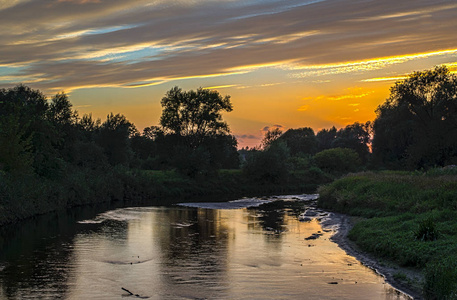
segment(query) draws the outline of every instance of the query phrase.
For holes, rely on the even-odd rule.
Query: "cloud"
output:
[[[266,126],[261,129],[261,133],[263,133],[263,134],[267,132],[268,131],[275,130],[273,129],[278,129],[282,131],[284,131],[286,127],[285,127],[282,125],[277,124],[270,126]]]
[[[374,91],[368,91],[370,92],[359,94],[349,94],[341,95],[327,96],[326,98],[327,100],[336,101],[351,99],[355,99],[362,98],[374,93]]]
[[[205,87],[202,89],[212,90],[221,89],[233,87],[235,87],[238,85],[232,84],[230,85],[221,85],[217,86]]]
[[[253,139],[257,140],[261,138],[258,136],[251,135],[247,134],[242,134],[244,135],[236,135],[235,137],[238,139]]]
[[[300,107],[296,110],[301,111],[307,111],[308,110],[310,106],[308,105],[304,105]]]
[[[399,2],[391,0],[381,1],[334,1],[272,0],[268,1],[206,0],[199,1],[91,0],[10,1],[0,3],[0,66],[26,66],[22,69],[3,71],[0,75],[11,79],[15,76],[25,83],[35,82],[36,88],[69,90],[90,86],[135,87],[158,84],[175,80],[244,74],[262,69],[283,69],[296,78],[372,71],[418,59],[436,56],[455,56],[457,48],[454,32],[457,25],[457,5],[448,2],[418,1]],[[12,80],[0,80],[0,85],[10,85]],[[36,74],[42,74],[39,82]]]
[[[302,72],[296,73],[292,73],[291,77],[299,78],[308,77],[328,75],[343,74],[370,71],[386,68],[387,66],[399,64],[418,59],[440,56],[453,55],[457,54],[457,49],[449,49],[445,50],[435,51],[430,52],[396,56],[379,58],[367,60],[332,64],[314,65],[306,65],[294,64],[285,67],[293,71],[298,70],[305,70]],[[374,81],[383,81],[384,79],[389,80],[386,76],[382,78],[378,78],[363,80],[367,82]],[[401,77],[391,77],[396,79]]]
[[[100,0],[58,0],[58,2],[68,2],[80,4],[93,3],[100,3]]]

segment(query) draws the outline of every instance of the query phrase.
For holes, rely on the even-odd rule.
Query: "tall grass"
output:
[[[457,299],[457,267],[444,267],[450,261],[457,262],[457,171],[453,169],[435,169],[426,173],[418,172],[368,172],[349,175],[319,189],[320,197],[318,203],[320,207],[364,218],[353,227],[349,234],[350,238],[362,249],[378,256],[392,260],[402,266],[414,267],[424,271],[425,281],[423,286],[424,296],[429,299]]]

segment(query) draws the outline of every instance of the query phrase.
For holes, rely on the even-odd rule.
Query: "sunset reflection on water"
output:
[[[64,270],[66,281],[45,284],[51,278],[30,276],[24,277],[14,293],[9,294],[11,299],[40,292],[44,298],[85,299],[111,299],[129,295],[121,287],[148,299],[351,299],[408,299],[397,292],[379,276],[348,255],[329,239],[334,232],[323,229],[318,221],[300,222],[294,212],[289,208],[273,209],[256,208],[228,209],[210,209],[174,206],[167,207],[124,208],[104,213],[93,219],[83,221],[73,239],[64,245],[68,253],[68,257],[44,257],[41,263],[44,268]],[[14,266],[10,263],[3,272],[0,282],[5,296],[7,288],[5,279]],[[316,233],[322,233],[319,238],[312,240],[304,239]],[[50,247],[55,247],[60,241],[55,241]],[[40,286],[48,286],[46,290],[40,290]]]

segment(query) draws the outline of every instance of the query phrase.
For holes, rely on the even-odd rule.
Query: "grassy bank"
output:
[[[318,185],[330,181],[329,177],[324,174],[317,176],[313,173],[299,172],[293,173],[274,184],[250,180],[241,170],[220,170],[209,176],[191,178],[174,171],[139,170],[123,168],[111,168],[104,170],[92,170],[85,168],[75,168],[62,174],[58,178],[48,179],[31,175],[17,178],[4,172],[0,173],[0,224],[10,223],[36,215],[70,207],[89,204],[121,200],[131,204],[142,203],[152,205],[156,203],[172,203],[191,199],[213,197],[215,201],[219,199],[226,199],[245,196],[296,193],[310,193],[315,192]]]
[[[426,299],[457,299],[457,169],[436,169],[426,173],[416,172],[412,173],[404,172],[357,173],[349,175],[319,189],[320,197],[318,204],[320,207],[359,217],[348,237],[353,241],[363,250],[384,259],[392,261],[401,266],[415,268],[424,272],[423,293]]]

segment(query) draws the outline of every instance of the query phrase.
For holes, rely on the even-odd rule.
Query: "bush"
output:
[[[450,258],[443,259],[438,262],[435,262],[428,265],[425,271],[425,284],[424,282],[423,292],[426,299],[437,300],[444,300],[457,299],[457,262],[454,257],[448,257]]]
[[[423,241],[433,241],[437,239],[439,235],[439,234],[436,228],[436,224],[433,219],[429,218],[426,219],[421,221],[420,222],[418,228],[414,233],[415,239]]]
[[[276,183],[284,180],[289,174],[288,160],[289,156],[289,151],[287,146],[282,142],[273,143],[273,144],[265,150],[254,153],[249,156],[243,168],[244,174],[254,181]]]
[[[361,161],[357,152],[351,149],[345,148],[334,148],[332,149],[328,149],[320,152],[315,155],[314,159],[318,167],[325,171],[335,173],[345,173],[357,171],[361,165]]]

